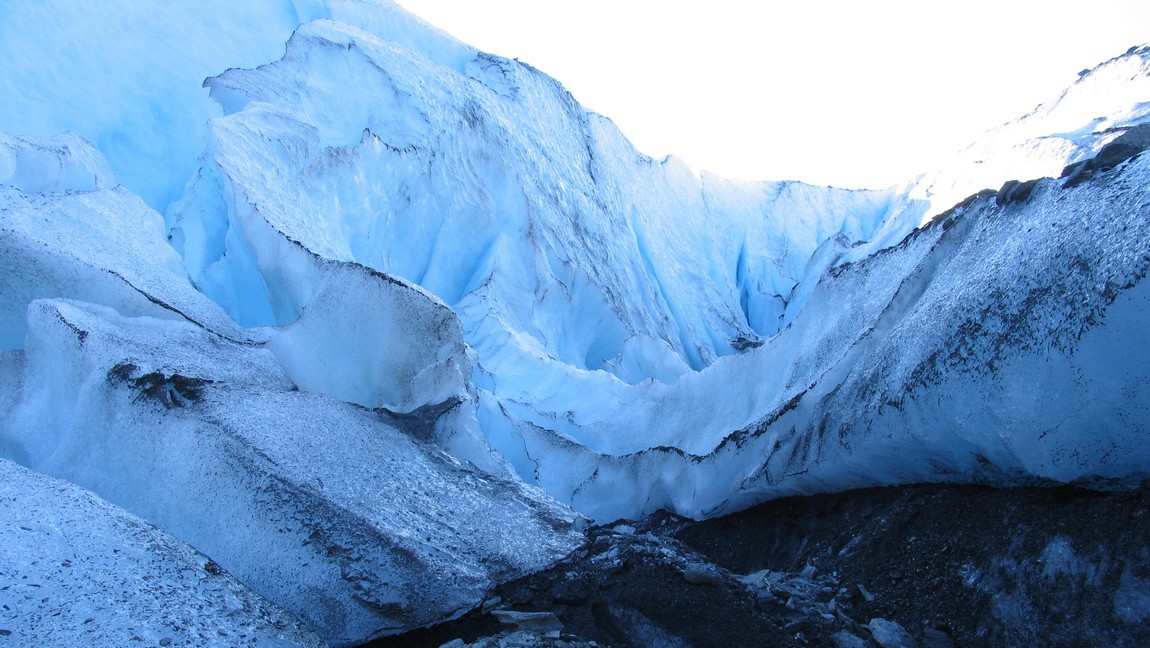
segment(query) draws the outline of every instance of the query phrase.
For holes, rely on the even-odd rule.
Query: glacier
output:
[[[744,483],[764,454],[778,461],[795,445],[810,444],[811,431],[763,433],[763,423],[833,370],[802,355],[877,325],[861,316],[843,323],[849,332],[800,323],[832,268],[861,262],[899,242],[937,210],[924,179],[913,186],[880,191],[848,191],[789,183],[736,183],[692,172],[672,158],[656,162],[637,153],[607,119],[582,111],[555,81],[521,63],[479,53],[465,64],[445,65],[372,33],[329,21],[315,21],[297,29],[282,60],[251,70],[234,69],[206,82],[226,114],[212,121],[213,144],[186,201],[175,210],[171,227],[197,284],[241,321],[274,323],[295,318],[299,305],[284,310],[281,255],[257,251],[268,228],[326,258],[352,260],[418,283],[454,308],[477,359],[474,380],[479,396],[479,420],[487,439],[525,477],[594,518],[636,517],[664,507],[699,517],[757,495],[974,474],[973,464],[905,472],[877,456],[835,478],[765,489]],[[1115,116],[1061,149],[1056,169],[1091,154],[1145,115],[1121,98],[1108,107]],[[1136,54],[1102,66],[1081,84],[1109,86],[1136,59],[1145,80],[1145,60]],[[723,445],[753,429],[766,447],[732,454]],[[824,320],[854,300],[849,291],[819,308]],[[1065,122],[1065,97],[1042,115]],[[909,279],[895,271],[881,281],[887,291]],[[252,287],[239,300],[231,291],[240,282]],[[933,450],[913,460],[930,466]],[[804,473],[806,458],[787,469]],[[734,404],[716,398],[739,393]],[[915,235],[930,240],[939,228]],[[332,80],[333,68],[350,80]],[[1137,196],[1122,208],[1137,210]]]
[[[0,507],[5,521],[0,548],[0,576],[5,580],[0,625],[6,630],[5,638],[26,645],[121,645],[136,641],[168,646],[178,638],[203,645],[228,643],[258,646],[324,646],[318,636],[292,616],[259,597],[201,553],[75,485],[32,472],[4,459],[0,459]]]
[[[136,516],[205,555],[284,618],[297,617],[325,643],[348,645],[451,618],[481,604],[495,584],[545,568],[580,545],[584,525],[668,510],[700,519],[786,495],[922,482],[1131,486],[1150,476],[1150,359],[1147,355],[1150,177],[1150,47],[1136,47],[1082,75],[1065,93],[902,186],[854,191],[792,182],[735,182],[644,155],[605,117],[588,112],[554,79],[525,63],[470,48],[385,0],[266,0],[236,9],[219,1],[188,7],[118,1],[94,7],[20,0],[0,6],[0,85],[10,97],[0,112],[0,460],[10,481],[62,480],[116,516]],[[48,28],[69,37],[67,49],[49,56],[38,41]],[[17,551],[0,568],[21,569]],[[62,66],[45,74],[45,56]]]
[[[290,241],[320,258],[353,261],[417,283],[453,307],[477,359],[474,381],[481,405],[479,415],[487,439],[526,476],[533,470],[519,430],[523,425],[545,426],[583,445],[614,453],[666,444],[655,421],[644,421],[645,435],[630,434],[650,393],[774,334],[799,311],[811,285],[800,282],[835,263],[896,242],[918,222],[924,205],[889,191],[847,191],[788,183],[739,184],[693,173],[674,158],[656,162],[635,152],[608,120],[584,112],[557,82],[522,64],[482,54],[460,67],[444,66],[396,43],[337,22],[317,21],[297,29],[282,60],[253,70],[233,70],[205,82],[227,114],[211,121],[212,146],[185,199],[172,210],[172,237],[196,283],[243,324],[284,324],[306,310],[310,270],[285,263],[283,252],[265,249],[269,240]],[[349,80],[318,87],[311,81],[323,71],[348,68]]]
[[[1101,149],[1130,128],[1146,122],[1150,117],[1150,77],[1148,73],[1145,46],[1133,46],[1124,54],[1080,73],[1079,79],[1056,97],[1039,105],[1028,114],[994,128],[935,168],[908,182],[902,189],[912,197],[929,201],[932,206],[925,214],[928,220],[967,197],[985,188],[996,188],[1009,179],[1026,180],[1044,177],[1058,177],[1066,166],[1095,157]]]
[[[348,264],[327,264],[331,280],[356,289],[355,300],[331,289],[319,293],[308,316],[280,329],[241,329],[188,281],[178,256],[166,242],[161,216],[120,187],[39,192],[14,184],[0,187],[0,244],[5,262],[15,262],[6,281],[5,321],[22,339],[2,356],[5,416],[0,423],[0,451],[24,466],[82,486],[197,548],[255,592],[305,621],[327,643],[346,646],[385,633],[435,622],[478,604],[493,583],[547,566],[580,543],[582,518],[509,475],[478,437],[466,376],[472,363],[451,312],[424,292],[401,281]],[[362,356],[365,366],[327,366],[324,357],[333,348],[347,356],[369,320],[390,348]],[[60,168],[86,165],[95,153],[90,147],[27,138],[14,142],[43,156],[58,154]],[[449,457],[436,442],[487,465],[489,470]],[[345,383],[357,386],[355,393],[324,388]],[[303,389],[290,377],[303,374]]]

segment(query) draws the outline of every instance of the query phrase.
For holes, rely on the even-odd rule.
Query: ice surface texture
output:
[[[6,642],[23,646],[77,646],[146,645],[323,646],[319,638],[296,619],[252,592],[208,558],[142,520],[72,484],[26,470],[5,459],[0,459],[0,513],[5,521],[0,533],[0,576],[6,585],[0,593],[0,624]]]
[[[198,548],[249,586],[341,644],[432,622],[475,606],[494,582],[547,565],[579,543],[581,519],[522,478],[596,518],[634,517],[663,507],[700,518],[785,494],[924,480],[1125,484],[1145,477],[1150,462],[1146,283],[1150,162],[1134,151],[1061,180],[1021,183],[1100,153],[1147,120],[1148,48],[1137,48],[1087,74],[1059,100],[996,132],[949,168],[896,189],[854,192],[790,182],[734,183],[636,152],[608,119],[586,112],[559,83],[526,64],[475,51],[382,0],[172,4],[114,1],[91,7],[17,0],[0,7],[0,91],[0,245],[0,455],[87,488]],[[46,32],[62,39],[55,55],[38,46]],[[930,219],[984,185],[992,190]]]
[[[8,351],[0,356],[0,454],[35,470],[67,479],[148,520],[206,554],[244,584],[303,619],[329,643],[346,644],[440,620],[477,605],[495,583],[548,565],[580,543],[579,518],[533,487],[513,479],[478,437],[475,396],[468,381],[472,365],[457,318],[441,301],[406,282],[357,265],[317,258],[285,240],[285,257],[294,250],[309,273],[307,312],[280,329],[242,330],[190,284],[174,251],[165,243],[161,217],[124,189],[32,192],[0,185],[0,238],[7,275],[0,319]],[[56,153],[61,169],[85,164],[90,148],[55,146],[31,139],[21,144]],[[76,531],[111,543],[97,526]],[[443,448],[475,460],[466,464],[445,454]]]
[[[171,220],[193,279],[243,322],[283,322],[296,312],[274,301],[292,288],[277,286],[230,299],[235,285],[272,286],[286,275],[279,255],[258,252],[272,230],[323,258],[351,260],[410,279],[454,306],[478,361],[474,375],[484,434],[524,477],[594,517],[634,516],[665,506],[696,517],[772,495],[919,479],[1075,479],[1141,472],[1141,457],[1116,468],[1109,458],[1141,445],[1139,434],[1094,407],[1105,441],[1071,432],[1074,423],[1042,419],[1063,432],[1029,440],[1026,398],[1040,388],[1001,377],[1013,363],[1049,344],[1045,327],[954,325],[952,309],[979,302],[979,317],[1028,319],[1011,300],[1024,276],[1044,276],[1040,294],[1079,291],[1081,267],[1053,268],[1049,245],[1107,244],[1082,253],[1120,258],[1107,296],[1067,302],[1056,316],[1078,332],[1098,327],[1112,297],[1141,277],[1138,235],[1106,237],[1047,224],[1062,219],[1114,232],[1143,209],[1137,187],[1105,199],[1105,209],[1040,187],[1032,199],[994,208],[1025,211],[1027,238],[1010,228],[975,237],[987,245],[949,243],[968,227],[980,233],[988,224],[968,224],[948,234],[937,250],[930,241],[951,228],[929,228],[889,252],[869,256],[898,242],[934,206],[893,192],[848,192],[793,183],[738,184],[694,174],[673,159],[655,162],[634,151],[606,119],[584,112],[556,82],[523,64],[480,53],[466,63],[432,61],[420,49],[336,22],[318,21],[297,29],[282,60],[251,70],[232,70],[207,82],[226,115],[212,121],[212,146],[190,195]],[[933,370],[953,404],[901,422],[899,435],[885,430],[888,403],[873,394],[918,390],[906,369],[938,362],[933,332],[945,322],[955,345],[997,346],[970,387],[950,365]],[[1137,122],[1144,111],[1104,90],[1122,83],[1111,69],[1133,70],[1135,94],[1148,76],[1141,50],[1103,65],[1067,96],[1102,95],[1089,105],[1114,112],[1109,128]],[[1047,167],[1090,153],[1121,129],[1077,137]],[[1101,374],[1045,387],[1087,398]],[[844,287],[837,266],[858,260],[869,278]],[[1062,343],[1074,372],[1095,364],[1075,343]],[[1041,120],[1028,116],[1026,133],[999,137],[1017,148]],[[998,219],[989,209],[968,208],[961,222]],[[1065,97],[1041,114],[1062,120],[1073,101]],[[931,318],[914,308],[924,296],[934,299]],[[891,385],[855,384],[881,371]],[[998,254],[998,236],[1013,243],[1009,259]],[[895,346],[886,335],[917,331]],[[840,438],[832,449],[827,426]]]

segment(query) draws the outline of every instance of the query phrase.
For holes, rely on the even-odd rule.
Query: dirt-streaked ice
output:
[[[451,617],[479,604],[494,583],[546,566],[581,543],[582,518],[564,504],[603,521],[667,509],[700,518],[781,495],[927,480],[1122,486],[1146,478],[1150,458],[1150,360],[1147,356],[1150,162],[1138,152],[1150,118],[1150,47],[1136,48],[1094,69],[1055,101],[994,132],[939,169],[896,189],[848,191],[793,182],[733,182],[638,153],[607,118],[587,112],[558,82],[525,63],[474,50],[383,0],[266,0],[245,3],[11,1],[0,7],[0,365],[0,456],[88,489],[202,551],[253,590],[308,622],[329,643],[350,643]],[[1019,184],[1097,155],[1109,158],[1070,178]]]

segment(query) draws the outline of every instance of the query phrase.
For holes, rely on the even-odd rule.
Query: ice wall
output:
[[[247,586],[302,619],[330,645],[347,645],[441,620],[478,605],[494,584],[545,567],[580,544],[582,519],[538,490],[515,480],[482,441],[475,415],[477,397],[469,381],[473,362],[456,315],[438,299],[406,281],[354,264],[317,257],[283,236],[268,234],[259,249],[275,252],[293,282],[282,297],[301,315],[289,325],[273,329],[242,329],[193,287],[165,236],[161,217],[126,189],[13,181],[0,187],[0,260],[7,274],[0,302],[0,322],[7,350],[0,354],[0,456],[90,490],[195,547]],[[107,169],[98,153],[80,141],[20,139],[43,169]],[[92,548],[108,541],[103,520],[78,517],[75,536],[93,535]],[[97,605],[111,604],[121,593],[109,592]],[[109,620],[98,631],[111,632],[120,622]],[[39,631],[20,622],[21,636]],[[21,579],[31,572],[15,564]]]
[[[477,52],[462,62],[426,56],[420,38],[365,31],[336,21],[316,21],[297,29],[282,60],[253,70],[234,69],[206,83],[227,114],[211,122],[212,145],[189,192],[174,211],[172,235],[196,284],[245,324],[294,322],[312,291],[298,251],[281,252],[285,238],[315,258],[354,262],[417,283],[453,307],[462,322],[464,339],[477,355],[473,381],[490,405],[479,410],[484,433],[527,479],[534,471],[507,416],[561,432],[577,443],[607,451],[689,441],[697,419],[654,414],[642,427],[616,413],[624,404],[648,412],[649,393],[729,355],[762,343],[798,314],[818,275],[828,267],[896,242],[919,220],[921,206],[892,192],[841,191],[789,182],[737,183],[695,174],[675,159],[656,161],[637,153],[607,119],[585,112],[557,82],[524,64]]]
[[[849,192],[785,183],[738,185],[718,179],[702,180],[675,160],[653,161],[636,152],[606,119],[586,113],[555,81],[517,62],[477,53],[464,67],[466,75],[396,41],[335,22],[318,21],[297,31],[283,60],[254,70],[234,70],[207,82],[228,116],[213,121],[211,156],[176,216],[174,233],[198,285],[242,319],[255,323],[280,322],[292,314],[257,309],[227,295],[236,277],[248,277],[241,243],[252,218],[264,220],[322,257],[356,261],[418,283],[452,305],[480,286],[508,327],[533,338],[554,358],[579,369],[610,368],[630,337],[650,338],[696,370],[730,351],[736,338],[771,334],[778,329],[786,299],[818,245],[841,232],[852,242],[870,239],[884,219],[906,207],[893,193]],[[758,333],[748,323],[747,312],[754,312]]]
[[[1146,47],[1099,66],[1057,100],[969,148],[956,163],[896,190],[845,191],[790,182],[737,183],[693,172],[676,159],[653,160],[634,150],[608,119],[586,112],[558,82],[526,64],[476,51],[381,0],[316,1],[185,8],[117,3],[70,12],[18,2],[0,10],[0,54],[12,64],[13,103],[0,108],[0,127],[20,135],[0,140],[3,264],[18,279],[2,296],[6,380],[13,386],[83,356],[85,336],[147,322],[157,344],[191,331],[239,358],[271,367],[259,398],[329,403],[335,417],[373,416],[382,429],[417,439],[421,453],[443,449],[501,479],[507,460],[522,478],[600,518],[638,515],[662,507],[699,517],[782,494],[924,479],[1123,482],[1140,477],[1147,447],[1138,423],[1145,409],[1141,355],[1132,352],[1144,321],[1145,159],[1128,157],[1067,182],[1001,183],[1060,173],[1062,165],[1093,155],[1146,120]],[[37,72],[28,35],[50,26],[100,55],[61,71],[79,79],[74,87]],[[86,360],[88,380],[108,397],[108,371],[132,386],[174,361],[156,350],[147,362]],[[155,388],[183,425],[199,425],[194,409],[222,421],[237,403],[182,408],[187,398],[162,370]],[[77,349],[26,325],[29,302],[38,325],[70,321],[82,342]],[[224,400],[229,382],[207,367],[194,377]],[[24,429],[6,437],[7,451],[32,463]],[[66,130],[88,138],[109,160],[104,164],[76,139],[33,137]],[[987,184],[992,189],[921,229],[913,228]],[[76,432],[41,404],[38,411],[66,441]],[[7,392],[6,407],[31,407],[27,392]],[[159,217],[145,205],[164,210],[169,249],[157,231]],[[62,352],[28,356],[25,339]],[[235,38],[244,23],[266,26],[248,40]],[[73,393],[78,383],[47,381],[58,394]]]
[[[206,82],[226,113],[211,123],[212,144],[186,200],[174,210],[172,233],[197,284],[243,322],[283,324],[299,312],[283,300],[298,285],[277,255],[258,250],[272,230],[321,258],[351,261],[416,282],[454,308],[477,360],[472,378],[479,394],[478,418],[488,442],[513,464],[519,475],[597,517],[634,516],[663,506],[695,516],[785,493],[918,479],[1073,479],[1114,475],[1095,454],[1065,470],[999,452],[952,429],[925,445],[902,432],[881,443],[856,430],[866,452],[832,451],[817,427],[835,416],[823,411],[874,341],[896,320],[902,285],[915,272],[927,286],[945,253],[926,242],[946,228],[919,232],[915,243],[900,243],[943,193],[913,199],[900,191],[850,192],[795,183],[735,183],[693,173],[673,158],[654,161],[635,151],[607,119],[585,112],[555,81],[524,64],[481,53],[444,59],[420,37],[398,38],[387,25],[362,29],[337,21],[315,21],[297,29],[280,61],[254,69],[233,69]],[[852,264],[874,269],[884,263],[904,264],[845,291],[825,288]],[[1034,273],[1071,283],[1077,278],[1042,269],[1052,259],[1017,249],[1014,278]],[[1114,125],[1136,124],[1140,111],[1108,96],[1092,106],[1111,110]],[[1143,61],[1138,51],[1099,68],[1097,89],[1121,83],[1109,70]],[[922,349],[909,342],[872,361],[920,362]],[[943,469],[903,467],[899,452],[933,466],[934,453],[958,453]],[[950,332],[964,344],[983,345],[989,333],[971,325]],[[1120,131],[1075,142],[1074,156],[1094,151]],[[973,273],[954,285],[985,283],[981,260],[954,264]],[[1008,159],[989,175],[998,186],[1018,167]],[[872,430],[867,412],[841,428]],[[1118,201],[1110,205],[1128,217],[1139,203]],[[992,295],[1007,289],[1001,276],[983,286]],[[1027,196],[1006,193],[1000,201],[1029,205]],[[1101,228],[1107,215],[1090,212]],[[924,317],[915,326],[936,326]]]
[[[1101,487],[1128,487],[1145,480],[1150,459],[1150,432],[1144,423],[1150,413],[1150,375],[1143,343],[1150,310],[1146,285],[1150,161],[1142,154],[1079,185],[1046,178],[1027,197],[1011,200],[1006,193],[984,195],[911,235],[899,246],[827,273],[794,323],[761,347],[720,361],[708,369],[612,409],[603,416],[629,417],[631,425],[666,433],[661,417],[698,426],[688,438],[660,437],[648,447],[574,445],[564,427],[527,419],[490,401],[487,415],[509,426],[505,437],[523,441],[519,454],[546,488],[602,519],[635,516],[664,506],[696,517],[728,512],[772,497],[886,484],[950,481],[1002,484],[1077,483]],[[493,444],[513,454],[516,443]]]

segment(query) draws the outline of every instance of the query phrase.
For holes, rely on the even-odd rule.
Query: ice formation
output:
[[[201,553],[79,487],[25,469],[6,459],[0,459],[0,511],[6,524],[0,530],[0,575],[6,585],[0,593],[0,627],[5,641],[24,646],[40,646],[169,645],[323,646],[322,640],[295,618],[259,597]]]
[[[1150,162],[1146,160],[1150,48],[1137,48],[1092,70],[1057,100],[996,131],[945,166],[897,189],[852,191],[787,182],[736,183],[639,154],[607,118],[586,112],[557,81],[523,63],[474,50],[381,0],[267,0],[238,9],[219,1],[183,7],[121,1],[65,10],[60,3],[17,1],[0,6],[0,85],[7,97],[0,114],[0,456],[88,489],[202,551],[254,591],[303,619],[328,642],[348,643],[441,620],[477,605],[494,582],[546,566],[581,542],[579,512],[604,521],[666,509],[701,518],[780,495],[922,480],[1123,484],[1147,477],[1150,364],[1141,343],[1150,313],[1146,285]],[[37,37],[50,28],[68,42],[55,72],[45,75]]]
[[[354,264],[319,260],[299,250],[312,271],[307,313],[279,329],[241,329],[190,284],[175,252],[165,241],[161,217],[123,188],[41,191],[16,183],[0,186],[0,255],[8,269],[2,306],[8,350],[1,356],[0,453],[22,464],[89,489],[197,548],[256,592],[304,620],[330,644],[346,644],[444,619],[476,605],[495,582],[544,567],[579,545],[582,518],[510,475],[479,437],[470,373],[473,362],[451,309],[415,286]],[[99,156],[89,147],[26,139],[19,146],[59,158],[45,168],[80,168]],[[475,460],[464,464],[443,451]]]
[[[932,203],[926,218],[936,216],[971,194],[986,188],[998,188],[1005,181],[1059,176],[1066,166],[1095,156],[1102,147],[1112,141],[1127,129],[1150,120],[1150,54],[1145,46],[1135,48],[1080,74],[1080,78],[1057,97],[1039,105],[1027,115],[993,129],[934,169],[913,180],[904,188],[911,196]]]
[[[914,224],[941,210],[917,184],[905,193],[848,191],[790,183],[746,184],[696,176],[673,159],[655,162],[634,151],[608,120],[583,112],[557,83],[527,66],[482,53],[443,65],[382,36],[328,20],[297,29],[282,60],[253,70],[232,70],[207,82],[226,115],[212,121],[212,144],[188,200],[173,211],[172,229],[197,284],[243,322],[274,323],[296,316],[271,300],[282,293],[280,256],[253,249],[268,227],[323,257],[355,261],[416,282],[453,306],[478,360],[473,378],[480,397],[479,419],[489,443],[511,462],[522,476],[595,518],[633,517],[665,506],[696,517],[773,494],[915,479],[969,478],[986,473],[965,459],[941,463],[914,439],[891,443],[923,470],[901,469],[901,458],[847,454],[832,461],[806,447],[820,444],[818,430],[760,430],[807,390],[832,389],[859,354],[864,330],[899,317],[882,311],[911,271],[928,274],[908,251],[929,248],[905,243],[896,256],[908,265],[861,286],[871,310],[853,308],[845,321],[836,311],[857,299],[850,290],[825,303],[827,271],[853,261],[876,267],[867,257],[902,240]],[[1010,475],[1070,479],[1094,475],[1096,455],[1082,461],[1074,474],[1042,469],[999,454],[989,464]],[[1055,169],[1090,154],[1122,131],[1084,132],[1044,162]],[[1134,92],[1149,78],[1140,53],[1101,65],[1083,85],[1115,86],[1115,66],[1141,69]],[[1091,105],[1114,115],[1112,126],[1137,124],[1143,112],[1124,95]],[[839,476],[783,480],[789,474],[812,474],[809,463],[836,465]],[[1012,151],[1038,127],[1028,126],[994,140]],[[1047,124],[1062,123],[1071,101],[1064,98],[1042,114]],[[933,349],[895,347],[912,366]],[[996,453],[989,439],[977,439],[968,454]],[[834,346],[839,357],[811,357],[816,348]],[[1137,196],[1110,206],[1137,213]],[[762,438],[763,445],[742,451],[744,437]],[[967,447],[962,432],[951,429],[956,450]],[[937,427],[955,419],[957,412],[939,413]],[[815,298],[823,315],[803,315]],[[238,296],[232,292],[238,282],[253,287]],[[916,234],[923,242],[947,228]],[[1042,443],[1021,453],[1049,451]],[[766,457],[777,466],[767,479]],[[1040,272],[1042,258],[1025,272]]]

